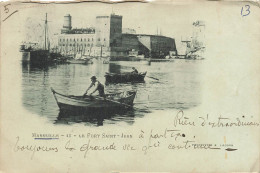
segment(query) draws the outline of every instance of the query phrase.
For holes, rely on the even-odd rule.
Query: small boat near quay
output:
[[[75,57],[73,57],[69,56],[67,59],[67,63],[72,64],[93,64],[93,61],[89,58],[85,56],[82,56],[78,54],[77,53]]]
[[[147,72],[135,73],[128,72],[126,73],[106,73],[105,77],[106,79],[106,83],[119,83],[136,82],[144,82],[144,78],[145,78]]]
[[[106,94],[105,97],[95,96],[80,96],[66,95],[56,92],[52,87],[51,90],[57,103],[57,104],[61,111],[82,111],[80,112],[87,111],[92,110],[92,111],[96,110],[101,111],[99,110],[116,109],[123,109],[132,108],[133,106],[133,102],[136,95],[136,91],[127,91],[119,93],[111,94]]]
[[[88,59],[69,59],[68,58],[67,63],[72,64],[93,64],[93,61]]]

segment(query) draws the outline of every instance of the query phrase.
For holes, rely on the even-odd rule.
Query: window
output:
[[[84,41],[86,41],[86,38],[84,38]]]
[[[89,37],[88,40],[89,41],[90,41]]]
[[[98,41],[100,41],[100,38],[98,38]]]
[[[92,40],[93,42],[93,37]]]
[[[105,37],[104,40],[105,41],[106,41]]]
[[[88,48],[90,45],[91,44],[88,44]]]
[[[82,43],[82,39],[81,37],[81,41]]]

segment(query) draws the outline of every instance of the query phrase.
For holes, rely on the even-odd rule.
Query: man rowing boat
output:
[[[104,89],[104,85],[103,85],[99,82],[95,76],[92,76],[91,79],[92,82],[84,94],[84,96],[87,95],[89,89],[90,89],[94,86],[95,88],[93,92],[89,94],[90,96],[97,91],[99,92],[99,96],[104,97],[105,97]]]
[[[134,67],[132,67],[132,71],[133,69],[132,73],[137,74],[138,74],[138,72],[136,68]]]

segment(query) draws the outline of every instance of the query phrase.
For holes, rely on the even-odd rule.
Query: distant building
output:
[[[193,28],[192,39],[191,41],[194,48],[197,48],[204,47],[205,37],[205,22],[203,21],[195,21],[197,22],[193,22]]]
[[[128,28],[123,28],[122,31],[123,34],[136,34],[136,31],[134,29]]]
[[[164,58],[171,51],[177,52],[175,42],[173,38],[157,35],[136,34],[135,30],[129,28],[122,30],[122,16],[112,14],[108,16],[97,16],[95,28],[90,28],[72,29],[72,18],[69,14],[64,16],[64,24],[58,39],[58,46],[61,53],[68,55],[72,55],[80,52],[83,54],[93,56],[100,56],[121,57],[128,56],[132,50],[136,50],[139,55],[145,55],[145,57],[160,58]]]

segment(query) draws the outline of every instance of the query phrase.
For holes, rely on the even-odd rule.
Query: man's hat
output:
[[[96,80],[97,79],[96,76],[92,76],[91,79],[92,80]]]
[[[135,69],[135,67],[132,67],[132,69]]]

